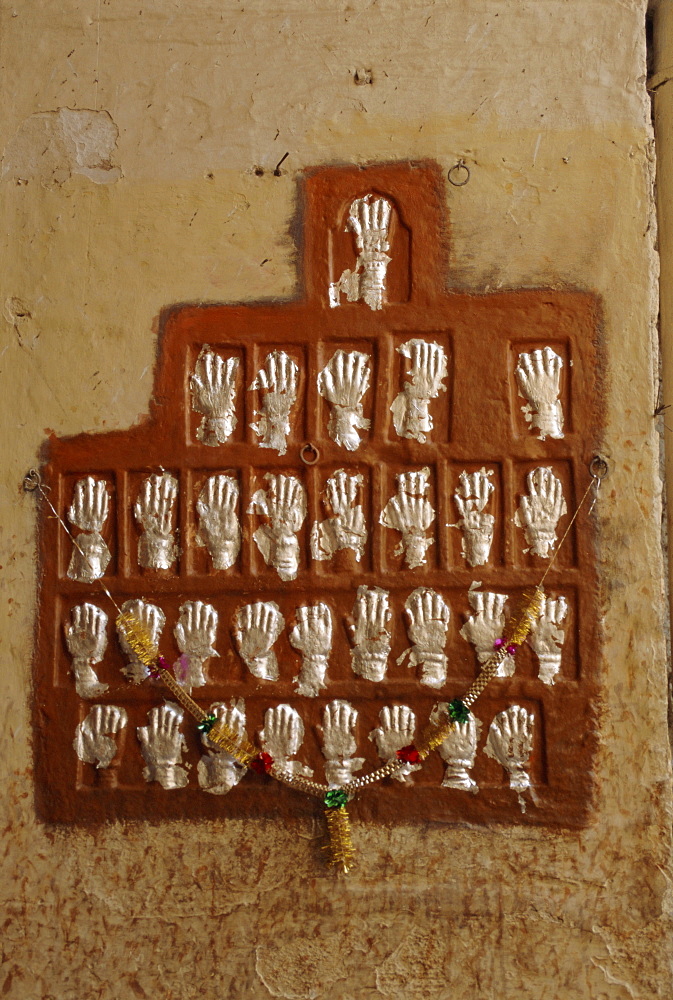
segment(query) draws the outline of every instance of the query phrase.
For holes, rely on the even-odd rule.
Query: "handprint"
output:
[[[404,553],[406,565],[411,569],[426,564],[426,551],[433,543],[433,539],[426,537],[426,532],[435,519],[435,511],[424,495],[429,487],[430,471],[427,467],[419,471],[401,473],[396,476],[398,493],[389,500],[380,517],[380,524],[401,532],[402,538],[395,550],[395,556]]]
[[[68,577],[76,581],[90,583],[102,577],[110,561],[110,552],[100,532],[107,518],[109,509],[109,497],[106,480],[95,480],[91,475],[75,483],[73,500],[68,512],[68,518],[72,524],[81,529],[82,533],[77,536],[73,549],[67,573]]]
[[[468,592],[468,600],[475,613],[467,619],[460,632],[461,636],[472,644],[475,648],[480,666],[484,664],[493,656],[495,641],[502,637],[506,621],[504,611],[508,595],[491,592],[481,592],[473,586]],[[499,666],[494,676],[499,677],[511,676],[515,669],[514,657],[506,657]]]
[[[237,515],[239,488],[237,481],[231,476],[221,474],[209,477],[201,491],[196,506],[199,517],[199,528],[196,540],[197,544],[207,547],[216,570],[228,569],[235,564],[241,546],[241,531]]]
[[[201,758],[197,766],[198,783],[203,790],[211,794],[220,795],[226,794],[237,785],[246,772],[247,768],[238,763],[231,755],[224,752],[216,752],[211,748],[207,734],[202,734],[202,742],[207,751]],[[208,711],[208,715],[214,715],[219,723],[223,723],[241,740],[246,738],[245,728],[246,722],[245,705],[243,699],[232,699],[229,705],[220,702],[212,704]]]
[[[422,587],[412,592],[405,603],[405,610],[408,621],[407,631],[413,646],[402,654],[397,662],[401,662],[406,655],[410,654],[409,666],[421,666],[421,683],[433,688],[439,688],[445,683],[447,672],[447,658],[444,651],[447,640],[447,634],[450,618],[450,610],[443,597],[430,588]]]
[[[473,473],[462,472],[459,478],[459,484],[454,495],[454,500],[461,518],[457,525],[462,531],[462,553],[470,566],[482,565],[488,562],[493,536],[495,519],[493,515],[484,511],[495,488],[489,478],[493,473],[483,468],[479,472]]]
[[[496,715],[491,724],[484,753],[498,761],[509,775],[510,788],[520,792],[530,787],[530,777],[525,769],[532,751],[534,716],[525,709],[517,705],[514,705]]]
[[[541,615],[537,620],[528,638],[529,643],[537,655],[539,662],[539,679],[549,685],[553,684],[561,666],[562,648],[565,637],[565,631],[560,627],[567,615],[568,607],[565,597],[560,596],[556,599],[546,598]]]
[[[377,748],[378,755],[384,762],[395,758],[398,750],[413,744],[416,724],[416,718],[414,713],[408,706],[402,705],[384,706],[379,713],[380,726],[370,732],[369,739],[375,741]],[[393,777],[406,784],[411,784],[411,773],[422,768],[420,763],[404,763],[395,772]]]
[[[66,644],[72,659],[71,668],[75,678],[76,691],[79,697],[86,699],[97,697],[108,690],[108,685],[100,683],[93,666],[102,661],[107,645],[106,631],[108,622],[107,614],[95,605],[84,603],[71,609],[71,622],[64,626]]]
[[[298,695],[315,697],[325,685],[325,677],[332,644],[332,616],[329,606],[323,602],[312,606],[301,606],[296,609],[297,622],[290,632],[289,639],[292,646],[302,654],[302,663],[300,673],[294,680],[298,682],[297,691]]]
[[[322,733],[323,753],[325,760],[325,776],[328,784],[338,786],[346,784],[352,780],[354,772],[361,769],[365,758],[353,757],[357,750],[356,732],[358,713],[347,701],[337,699],[327,704],[323,711]]]
[[[110,738],[107,734],[117,735],[127,724],[128,718],[124,708],[111,705],[95,705],[89,712],[86,717],[77,727],[73,746],[80,760],[93,764],[100,769],[108,768],[117,754],[118,746],[114,739]]]
[[[298,540],[296,536],[306,516],[306,496],[302,483],[295,477],[269,473],[264,477],[268,484],[268,490],[259,489],[253,495],[248,512],[257,512],[267,517],[268,523],[262,525],[254,532],[253,537],[267,565],[274,566],[281,580],[286,581],[295,579],[298,571],[300,552]]]
[[[259,679],[276,681],[279,673],[276,655],[271,648],[283,630],[285,623],[277,604],[273,602],[258,602],[241,608],[236,612],[234,635],[238,644],[241,657],[252,674]]]
[[[143,530],[138,543],[138,562],[141,567],[154,569],[170,569],[176,558],[178,553],[173,534],[174,526],[174,509],[178,491],[177,480],[167,472],[160,476],[152,475],[145,482],[134,507],[136,521]]]
[[[262,390],[261,405],[258,422],[250,425],[260,439],[259,446],[276,449],[279,455],[285,455],[287,448],[287,436],[291,430],[289,418],[291,409],[296,400],[299,368],[296,362],[287,354],[281,351],[274,351],[267,355],[264,365],[251,385],[250,390]]]
[[[165,615],[160,608],[141,599],[127,600],[122,606],[122,613],[131,615],[138,620],[158,652],[160,638],[165,626]],[[127,665],[121,668],[125,677],[133,683],[140,683],[149,676],[148,668],[139,658],[127,641],[123,632],[117,629],[120,646],[127,659]]]
[[[237,424],[235,413],[236,381],[239,359],[233,356],[225,359],[205,344],[201,350],[196,363],[194,372],[190,377],[190,386],[193,410],[204,415],[197,432],[197,438],[206,445],[215,447],[227,441]]]
[[[474,793],[478,792],[478,785],[468,772],[473,768],[475,760],[478,740],[481,725],[471,712],[468,720],[461,723],[455,722],[450,734],[439,747],[439,753],[446,765],[442,787],[468,791]],[[447,712],[448,705],[441,705],[440,708]]]
[[[440,345],[420,339],[413,339],[396,349],[400,354],[411,360],[411,367],[408,373],[409,381],[405,382],[401,392],[397,395],[390,408],[393,415],[393,423],[399,436],[417,440],[421,443],[426,442],[426,436],[433,428],[433,422],[429,407],[430,400],[438,397],[441,391],[447,391],[443,381],[448,375],[446,354]]]
[[[176,705],[167,701],[163,706],[152,708],[148,713],[148,726],[138,727],[137,732],[146,766],[143,770],[143,776],[147,782],[158,781],[164,789],[170,790],[184,787],[188,781],[187,772],[180,764],[186,744],[180,729],[183,719],[183,711]]]
[[[354,233],[358,256],[354,270],[346,269],[338,280],[329,285],[329,299],[331,308],[340,306],[340,293],[345,294],[350,302],[362,300],[373,310],[381,309],[384,301],[386,272],[391,259],[386,252],[390,249],[389,230],[392,205],[387,199],[368,194],[351,203],[346,229]]]
[[[304,726],[302,720],[297,711],[287,704],[281,704],[275,707],[267,709],[264,719],[264,727],[260,734],[260,741],[265,751],[285,770],[293,774],[309,777],[313,774],[312,770],[299,762],[293,759],[301,746],[304,738]]]
[[[538,467],[527,474],[528,495],[523,495],[520,500],[520,504],[514,518],[514,523],[524,529],[525,538],[533,555],[548,559],[556,541],[556,529],[561,516],[567,512],[561,483],[550,467]]]
[[[348,475],[343,469],[339,469],[326,481],[326,496],[334,516],[321,522],[314,522],[311,532],[311,547],[312,557],[316,560],[329,559],[336,551],[349,548],[353,550],[357,562],[362,558],[367,537],[367,533],[362,505],[355,503],[362,485],[362,475]]]
[[[353,622],[351,626],[353,646],[351,658],[353,672],[368,680],[378,682],[384,679],[387,669],[387,662],[391,647],[391,635],[386,626],[391,617],[389,605],[389,593],[380,588],[371,588],[359,586],[353,611]]]
[[[521,397],[528,399],[528,404],[522,408],[526,421],[539,430],[541,441],[548,436],[555,439],[563,438],[563,417],[562,406],[558,398],[560,390],[560,373],[564,362],[549,346],[543,349],[520,354],[515,372]]]
[[[346,352],[340,349],[333,356],[320,373],[317,380],[319,393],[331,404],[328,432],[330,436],[336,443],[350,451],[356,450],[361,445],[358,429],[368,429],[371,421],[363,417],[362,398],[368,389],[371,372],[368,355],[356,351]]]
[[[218,615],[212,605],[197,601],[184,602],[180,609],[180,617],[173,631],[182,655],[174,667],[176,677],[180,683],[190,687],[202,686],[207,683],[204,667],[211,656],[219,656],[214,647],[218,622]]]

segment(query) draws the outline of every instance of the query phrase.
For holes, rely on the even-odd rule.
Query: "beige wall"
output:
[[[215,997],[446,1000],[450,997],[613,1000],[670,996],[670,766],[667,727],[658,424],[653,418],[657,366],[652,137],[645,83],[644,4],[635,0],[479,0],[256,3],[102,0],[1,3],[5,154],[1,195],[9,233],[1,270],[0,402],[6,443],[1,485],[4,755],[2,777],[6,908],[0,993],[16,1000]],[[158,312],[164,305],[185,300],[248,300],[296,293],[291,224],[298,171],[309,164],[430,157],[447,169],[461,156],[471,168],[469,185],[448,190],[452,238],[450,283],[471,289],[554,284],[593,289],[604,298],[609,422],[604,449],[612,470],[601,495],[599,544],[605,635],[596,822],[581,834],[528,829],[355,828],[361,867],[345,881],[328,876],[316,860],[318,828],[254,822],[113,826],[94,832],[44,829],[33,817],[28,704],[35,587],[35,499],[20,493],[21,478],[37,458],[48,427],[60,435],[132,425],[148,410]],[[355,69],[372,69],[373,85],[355,85]],[[280,178],[269,172],[288,150]]]

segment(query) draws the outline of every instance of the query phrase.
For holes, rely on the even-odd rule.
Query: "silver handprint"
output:
[[[350,451],[355,451],[361,442],[358,430],[370,428],[370,420],[363,417],[362,399],[368,389],[371,373],[368,355],[357,351],[345,352],[339,348],[317,377],[318,392],[332,405],[328,425],[328,433],[336,443]]]
[[[560,519],[567,511],[562,485],[550,467],[538,467],[527,474],[528,494],[522,496],[513,522],[524,529],[524,535],[532,553],[543,558],[549,558],[556,541],[556,530]]]
[[[548,436],[555,439],[563,438],[563,415],[562,406],[559,400],[560,386],[560,377],[563,361],[549,346],[543,349],[520,354],[515,372],[519,390],[519,395],[527,400],[527,405],[522,408],[526,421],[531,425],[531,429],[538,429],[540,439],[544,440]]]
[[[241,542],[241,531],[237,514],[239,495],[239,485],[234,477],[221,474],[209,477],[201,491],[196,506],[199,517],[199,526],[196,543],[207,548],[216,570],[227,569],[234,565],[239,554]]]
[[[400,354],[411,360],[411,367],[407,375],[408,379],[390,407],[393,417],[393,423],[399,436],[416,440],[422,443],[426,441],[426,435],[433,430],[433,421],[430,411],[430,401],[438,397],[439,393],[447,391],[443,381],[447,376],[448,372],[446,355],[443,348],[435,342],[428,342],[422,339],[413,339],[396,349]]]
[[[309,777],[314,773],[311,769],[294,759],[303,742],[304,736],[304,724],[297,711],[286,703],[267,709],[264,719],[264,727],[260,733],[260,741],[265,751],[284,769],[293,774]]]
[[[413,744],[416,725],[416,718],[414,713],[407,705],[396,705],[392,706],[384,706],[379,713],[380,725],[369,734],[369,739],[375,741],[379,758],[385,761],[395,759],[398,750]],[[420,769],[422,765],[407,762],[401,765],[395,772],[393,776],[397,780],[406,784],[411,784],[411,773]]]
[[[141,567],[159,570],[170,569],[178,554],[178,549],[173,535],[175,516],[174,510],[178,492],[178,484],[175,478],[167,472],[160,475],[153,475],[146,479],[134,507],[135,517],[139,527],[143,528],[138,545],[138,562]]]
[[[250,390],[261,390],[261,410],[257,412],[258,421],[250,425],[260,439],[259,446],[275,449],[279,455],[284,455],[287,449],[287,436],[290,432],[290,411],[296,400],[299,368],[296,362],[284,351],[273,351],[267,355],[264,365],[250,386]]]
[[[439,688],[445,683],[447,672],[447,657],[444,651],[447,640],[447,634],[450,618],[450,610],[443,597],[435,591],[425,586],[412,591],[405,603],[405,611],[408,623],[407,632],[413,645],[398,658],[398,664],[409,654],[409,667],[421,666],[421,683],[433,688]]]
[[[122,613],[131,615],[140,622],[154,646],[158,649],[161,635],[165,626],[165,616],[163,611],[158,607],[141,599],[133,599],[125,602],[122,606]],[[117,629],[120,646],[127,659],[127,665],[121,668],[125,677],[133,683],[139,683],[145,680],[149,675],[148,668],[139,658],[127,641],[122,631]]]
[[[209,743],[207,734],[202,734],[202,742],[207,751],[200,759],[197,768],[198,785],[206,792],[216,795],[226,794],[237,785],[248,769],[239,763],[227,752],[215,752]],[[246,737],[245,729],[246,723],[245,705],[243,699],[236,700],[232,698],[229,705],[221,702],[212,704],[207,713],[216,717],[217,721],[225,724],[236,736],[240,740]]]
[[[196,363],[194,372],[190,377],[192,408],[195,412],[204,414],[197,432],[197,438],[206,445],[214,447],[226,442],[238,423],[235,415],[236,379],[240,360],[233,356],[226,359],[212,350],[206,343],[201,350]]]
[[[532,749],[533,741],[534,715],[518,705],[513,705],[497,714],[491,723],[484,752],[490,757],[498,761],[508,774],[510,787],[519,792],[530,788],[530,777],[526,770]]]
[[[495,488],[489,477],[493,475],[493,471],[483,468],[477,472],[473,473],[462,472],[459,478],[459,483],[454,495],[454,500],[460,516],[457,526],[462,530],[462,554],[470,566],[482,565],[488,562],[493,537],[495,517],[491,514],[484,511]]]
[[[560,627],[567,615],[568,605],[565,597],[559,595],[557,599],[546,597],[541,614],[528,637],[528,641],[536,654],[539,662],[539,677],[545,684],[552,685],[560,670],[562,655],[562,648],[565,637],[565,631]]]
[[[357,562],[362,558],[367,537],[367,532],[362,505],[355,503],[362,487],[363,478],[360,474],[350,475],[340,468],[326,481],[326,499],[335,516],[313,524],[311,531],[311,553],[314,560],[324,560],[332,557],[336,551],[352,548]]]
[[[472,586],[468,592],[468,600],[475,613],[468,617],[460,632],[461,636],[472,644],[475,648],[480,666],[485,664],[493,654],[495,641],[502,637],[506,620],[504,610],[508,595],[491,592],[482,592],[476,589],[477,584]],[[499,666],[494,676],[499,677],[511,676],[515,669],[515,659],[507,656]]]
[[[389,230],[392,204],[384,198],[369,194],[351,203],[346,229],[354,233],[357,251],[357,260],[354,270],[346,269],[338,280],[329,285],[329,299],[331,308],[340,306],[340,294],[345,294],[349,302],[362,300],[373,310],[381,309],[384,301],[387,266],[391,259],[386,252],[390,249]]]
[[[117,754],[118,748],[116,741],[107,734],[116,735],[127,725],[128,717],[124,708],[112,705],[97,705],[92,707],[86,717],[77,727],[73,746],[78,757],[84,762],[95,764],[98,769],[108,768]]]
[[[297,684],[298,695],[315,697],[325,685],[325,680],[332,643],[332,616],[329,606],[323,602],[310,606],[301,606],[296,609],[296,623],[289,633],[289,640],[292,646],[301,653],[302,659],[300,674],[293,679]]]
[[[332,786],[340,786],[352,780],[354,773],[362,767],[365,758],[353,756],[357,751],[356,728],[357,730],[358,713],[348,701],[336,699],[326,705],[323,711],[322,724],[321,728],[326,782]]]
[[[212,605],[199,601],[189,601],[180,606],[179,619],[174,629],[174,633],[178,646],[182,655],[174,666],[175,675],[179,682],[189,687],[203,686],[207,681],[205,668],[209,658],[219,656],[214,647],[218,622],[218,614]]]
[[[77,535],[67,573],[68,577],[76,581],[90,583],[103,576],[111,558],[109,550],[101,534],[109,509],[109,497],[106,480],[95,480],[91,475],[76,482],[71,506],[68,511],[68,519],[72,524],[81,529],[81,533]]]
[[[277,659],[272,647],[281,633],[285,624],[284,619],[276,603],[269,601],[246,605],[237,611],[234,620],[234,635],[238,645],[240,655],[252,675],[260,679],[275,681],[279,675]]]
[[[66,645],[72,658],[71,668],[74,676],[77,695],[84,699],[96,698],[108,690],[108,685],[100,682],[93,667],[103,659],[107,645],[106,631],[109,618],[103,610],[92,604],[85,603],[71,608],[71,622],[64,625]]]
[[[444,787],[478,793],[478,786],[469,773],[474,766],[481,724],[471,712],[467,721],[461,723],[455,722],[450,734],[439,747],[439,753],[446,765],[442,786]],[[448,713],[448,704],[438,706],[444,713]]]
[[[188,781],[187,771],[181,765],[182,755],[186,748],[186,744],[180,729],[183,719],[183,710],[173,703],[168,702],[161,706],[152,708],[148,713],[148,725],[137,729],[137,733],[146,765],[143,771],[143,777],[147,782],[158,781],[164,789],[170,790],[184,787]]]
[[[268,484],[267,490],[260,489],[255,492],[250,502],[249,511],[262,514],[268,519],[268,523],[262,525],[254,532],[253,537],[267,565],[274,566],[281,580],[288,581],[296,578],[299,566],[300,550],[296,534],[305,520],[307,508],[304,487],[297,477],[269,473],[264,477]]]
[[[401,532],[402,538],[395,550],[394,555],[404,554],[406,564],[411,569],[416,568],[426,563],[426,551],[435,541],[425,535],[435,518],[435,511],[425,495],[429,487],[430,470],[426,467],[419,471],[401,473],[396,476],[397,486],[397,493],[389,500],[380,516],[380,524]]]
[[[353,672],[368,680],[378,682],[383,680],[387,671],[387,662],[391,647],[391,634],[386,626],[391,617],[388,592],[378,587],[372,588],[360,586],[357,591],[356,599],[353,611],[353,623],[351,627],[353,647],[351,651],[351,661]]]

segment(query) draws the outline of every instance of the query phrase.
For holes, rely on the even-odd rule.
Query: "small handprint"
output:
[[[353,757],[357,750],[356,732],[358,717],[358,713],[347,701],[336,699],[326,705],[323,711],[322,732],[323,755],[325,759],[325,774],[327,784],[341,786],[352,780],[354,773],[362,767],[365,758]]]
[[[455,722],[450,734],[439,747],[439,753],[446,765],[442,787],[445,787],[478,793],[478,785],[468,772],[473,768],[475,760],[478,740],[481,725],[471,712],[468,720],[461,723]],[[448,708],[446,704],[438,706],[446,713]]]
[[[445,683],[447,672],[447,658],[444,652],[447,640],[447,633],[450,620],[450,610],[443,597],[432,589],[423,586],[412,592],[405,603],[405,610],[408,622],[407,631],[413,645],[397,660],[401,663],[408,652],[410,656],[409,667],[421,666],[421,683],[433,688],[439,688]]]
[[[241,531],[237,514],[239,495],[239,488],[236,478],[221,474],[209,477],[201,491],[196,506],[199,517],[199,528],[196,540],[197,544],[207,548],[216,570],[228,569],[235,564],[241,546]]]
[[[346,352],[340,349],[333,356],[318,376],[318,392],[332,405],[328,425],[328,433],[336,443],[350,451],[356,450],[361,442],[358,430],[370,428],[370,420],[363,417],[362,399],[368,389],[371,373],[368,355],[356,351]]]
[[[419,471],[399,473],[396,477],[398,493],[389,500],[380,517],[380,524],[401,532],[402,538],[395,550],[394,555],[404,554],[406,564],[411,569],[416,568],[426,563],[426,551],[435,541],[425,535],[435,518],[435,511],[425,495],[429,487],[430,471],[427,467]]]
[[[95,480],[91,475],[75,483],[73,500],[68,512],[69,521],[83,532],[76,537],[67,573],[68,577],[77,581],[90,583],[103,576],[111,558],[109,550],[101,534],[109,509],[109,497],[106,480]]]
[[[293,759],[301,746],[304,738],[304,727],[303,722],[297,711],[290,706],[285,704],[267,709],[264,719],[264,727],[260,734],[260,741],[265,751],[285,770],[293,774],[309,777],[313,774],[312,770]]]
[[[261,390],[261,410],[258,414],[260,420],[250,425],[260,439],[259,446],[275,449],[279,455],[285,455],[287,448],[287,436],[290,432],[290,411],[296,400],[299,369],[297,363],[284,351],[274,351],[267,355],[264,365],[251,385],[250,390]]]
[[[413,744],[416,725],[416,718],[414,713],[407,705],[396,705],[392,706],[384,706],[379,713],[380,725],[370,733],[369,739],[375,741],[379,758],[385,761],[395,759],[398,750]],[[406,784],[411,784],[410,776],[412,772],[420,769],[421,764],[405,763],[398,768],[393,775],[397,780]]]
[[[494,642],[502,637],[506,620],[504,610],[508,595],[491,592],[482,592],[471,586],[468,595],[468,600],[475,613],[468,617],[460,632],[461,636],[472,644],[475,648],[480,666],[484,664],[494,655]],[[494,676],[499,677],[511,676],[515,669],[514,657],[506,657],[499,666]]]
[[[560,373],[564,362],[549,346],[543,349],[520,354],[515,372],[518,384],[520,396],[528,400],[528,404],[522,408],[526,419],[533,429],[538,428],[541,441],[548,436],[555,439],[563,438],[563,415],[562,406],[559,400],[560,386]]]
[[[86,699],[97,697],[108,690],[108,685],[100,683],[93,666],[102,661],[107,645],[106,631],[109,618],[103,610],[92,604],[84,603],[71,609],[71,622],[64,625],[66,645],[72,658],[71,668],[75,678],[76,691],[79,697]]]
[[[302,661],[300,673],[295,679],[298,695],[315,697],[325,685],[325,678],[332,645],[332,616],[329,606],[323,602],[312,606],[301,606],[296,609],[296,624],[289,633],[290,644],[302,654]]]
[[[122,606],[122,613],[131,615],[139,621],[158,651],[159,643],[165,624],[165,615],[160,608],[141,599],[134,599],[125,602]],[[149,675],[148,668],[139,658],[127,641],[122,630],[117,630],[120,646],[127,659],[127,665],[121,668],[125,677],[133,683],[137,684],[145,680]]]
[[[546,597],[541,615],[537,620],[528,638],[529,643],[538,657],[539,663],[539,679],[549,685],[553,684],[560,670],[565,633],[561,626],[567,615],[568,605],[565,597],[560,596],[556,599]]]
[[[349,548],[354,551],[356,561],[360,561],[363,556],[367,533],[362,505],[355,502],[362,487],[363,478],[360,474],[350,475],[340,468],[326,481],[326,493],[327,501],[335,515],[321,522],[314,522],[311,532],[311,547],[312,555],[315,560],[329,559],[336,551]]]
[[[514,705],[496,715],[491,724],[486,745],[484,749],[487,755],[497,760],[509,775],[510,788],[520,792],[530,787],[530,779],[526,769],[532,749],[533,739],[534,715],[518,705]]]
[[[281,633],[285,625],[284,619],[276,603],[270,602],[259,602],[242,607],[236,612],[234,633],[241,657],[252,674],[259,679],[276,681],[279,675],[277,659],[272,647]]]
[[[288,581],[296,578],[299,566],[300,549],[296,534],[302,526],[307,510],[305,489],[297,477],[269,473],[264,477],[268,484],[268,490],[259,489],[253,494],[248,512],[260,513],[268,519],[268,523],[262,525],[254,532],[253,537],[267,565],[274,566],[281,580]]]
[[[383,680],[386,674],[388,657],[391,649],[391,635],[386,626],[391,617],[388,592],[380,588],[370,588],[361,585],[357,591],[351,628],[353,645],[351,652],[352,671],[368,680],[378,682]]]
[[[461,518],[457,525],[462,531],[462,554],[470,566],[482,565],[488,562],[493,536],[495,519],[493,515],[484,511],[495,488],[489,477],[493,475],[492,471],[482,468],[479,472],[473,473],[462,472],[459,478],[459,484],[454,495],[454,500]]]
[[[197,766],[198,783],[203,790],[211,794],[220,795],[226,794],[237,785],[246,772],[247,768],[239,764],[229,753],[213,751],[206,734],[202,734],[202,742],[207,751],[201,758]],[[241,740],[246,738],[245,728],[246,722],[245,705],[243,699],[232,699],[229,705],[221,702],[212,704],[207,713],[216,717],[218,723],[223,723]]]
[[[554,475],[551,467],[538,467],[527,474],[528,495],[523,495],[520,500],[520,504],[514,518],[514,523],[524,529],[525,538],[533,555],[548,559],[556,541],[556,529],[561,516],[567,513],[561,481]]]
[[[137,732],[146,766],[143,770],[143,776],[147,782],[158,781],[164,789],[170,790],[184,787],[188,781],[187,772],[180,764],[186,744],[180,729],[183,719],[183,711],[176,705],[168,702],[161,706],[151,709],[148,714],[148,726],[138,727]]]
[[[178,551],[173,534],[174,526],[174,509],[178,492],[177,480],[167,472],[162,475],[152,475],[145,482],[134,507],[136,521],[143,530],[138,543],[138,562],[141,567],[153,569],[170,569],[177,556]]]
[[[206,445],[215,447],[227,441],[237,424],[235,413],[236,378],[240,360],[234,356],[225,359],[205,344],[201,350],[196,363],[194,372],[190,377],[190,386],[192,401],[192,407],[195,412],[203,414],[203,418],[197,432],[197,438]]]
[[[182,655],[173,668],[178,681],[188,687],[198,687],[208,683],[204,667],[211,656],[219,656],[214,647],[218,622],[218,615],[212,605],[197,601],[184,602],[180,609],[178,622],[173,631]]]
[[[86,717],[77,727],[73,746],[80,760],[93,764],[100,769],[108,768],[117,754],[118,748],[116,741],[106,734],[117,735],[127,724],[128,718],[124,708],[111,705],[95,705],[89,712]]]
[[[397,395],[390,408],[393,415],[393,423],[399,436],[425,443],[427,434],[433,430],[433,422],[429,406],[431,399],[437,398],[440,392],[446,392],[446,386],[442,383],[448,373],[446,354],[440,345],[420,339],[413,339],[396,349],[400,354],[411,361],[411,366],[401,392]]]
[[[345,294],[350,302],[362,300],[373,310],[381,309],[384,301],[386,272],[391,259],[386,252],[390,249],[389,232],[392,205],[386,199],[369,194],[362,198],[355,200],[350,207],[346,228],[354,234],[357,252],[357,260],[354,270],[346,269],[338,280],[329,285],[329,299],[331,308],[340,306],[340,293]]]

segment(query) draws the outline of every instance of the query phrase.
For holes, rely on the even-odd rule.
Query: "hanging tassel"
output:
[[[327,863],[346,873],[354,866],[355,851],[352,841],[350,821],[345,804],[334,808],[328,807],[325,812],[329,842],[321,849],[327,853]]]

